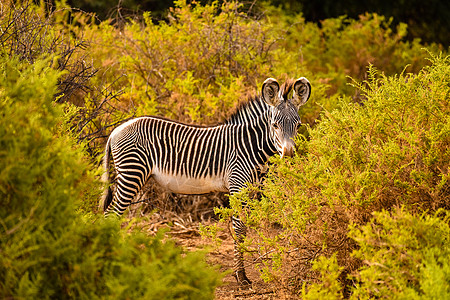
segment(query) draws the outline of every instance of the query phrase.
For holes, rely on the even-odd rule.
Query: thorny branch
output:
[[[45,58],[52,58],[51,67],[63,72],[57,83],[58,90],[54,97],[56,102],[74,105],[78,108],[77,113],[68,120],[71,130],[78,138],[78,142],[86,143],[88,152],[94,157],[101,147],[107,129],[122,122],[124,117],[115,118],[114,122],[110,121],[112,114],[117,110],[111,105],[112,100],[117,100],[123,91],[113,91],[112,87],[120,77],[105,88],[94,86],[91,81],[98,71],[90,61],[88,50],[90,42],[73,37],[73,33],[66,28],[55,29],[58,25],[55,20],[57,14],[65,14],[69,16],[74,12],[69,9],[56,10],[51,2],[46,2],[46,11],[43,15],[36,11],[31,0],[17,2],[10,1],[8,7],[1,5],[0,10],[0,39],[1,55],[5,55],[32,63],[38,59]]]

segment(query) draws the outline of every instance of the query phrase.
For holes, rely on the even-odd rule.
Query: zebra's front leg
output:
[[[233,275],[236,279],[239,284],[243,286],[251,285],[251,282],[246,275],[244,264],[242,243],[244,242],[247,232],[247,228],[243,222],[237,217],[232,216],[232,226],[235,234],[234,249],[234,260]]]
[[[232,216],[232,225],[234,232],[235,236],[234,245],[234,261],[233,274],[237,281],[241,286],[247,286],[251,284],[251,282],[246,275],[243,256],[244,256],[244,250],[242,245],[244,241],[247,234],[247,228],[245,224],[240,220],[239,216]],[[252,182],[252,171],[244,172],[246,171],[238,168],[239,172],[234,172],[230,177],[229,186],[230,194],[232,195],[240,191],[245,187],[247,182]],[[245,207],[245,202],[241,204]],[[242,165],[241,163],[236,165]]]

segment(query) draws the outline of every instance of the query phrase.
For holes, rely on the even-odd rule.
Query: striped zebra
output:
[[[259,178],[260,170],[272,155],[276,154],[289,156],[293,155],[295,145],[293,140],[301,123],[297,108],[306,103],[310,96],[311,88],[309,81],[303,77],[296,80],[288,80],[281,87],[274,78],[268,78],[263,84],[260,96],[252,97],[244,103],[222,124],[215,126],[203,126],[189,125],[158,117],[141,117],[130,120],[114,129],[110,135],[106,145],[104,160],[105,173],[103,178],[105,182],[109,181],[110,159],[117,174],[115,193],[109,186],[103,197],[103,208],[106,215],[113,213],[122,215],[151,175],[158,184],[170,191],[182,194],[201,194],[216,191],[235,193],[239,191],[249,183],[255,183]],[[232,219],[232,224],[235,234],[235,254],[234,275],[240,285],[251,284],[245,273],[242,250],[240,246],[246,234],[246,225],[235,215]],[[292,98],[287,98],[292,90]]]

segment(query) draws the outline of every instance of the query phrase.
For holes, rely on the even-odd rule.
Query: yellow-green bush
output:
[[[185,254],[171,242],[162,242],[163,234],[153,237],[135,231],[130,234],[120,229],[121,223],[116,220],[106,220],[101,216],[97,217],[83,216],[76,210],[81,206],[81,202],[99,198],[101,185],[81,146],[77,145],[73,137],[63,130],[63,107],[55,102],[56,84],[60,73],[50,68],[52,60],[35,60],[33,64],[10,57],[0,56],[0,258],[0,298],[29,299],[72,298],[81,299],[116,298],[177,299],[181,298],[204,299],[211,298],[220,277],[219,273],[206,266],[202,255],[193,253]]]
[[[360,104],[344,102],[339,109],[324,113],[322,120],[316,127],[309,130],[310,140],[298,138],[298,153],[291,159],[276,158],[262,189],[262,200],[257,200],[244,193],[241,198],[233,197],[232,205],[235,213],[240,214],[247,224],[256,231],[258,238],[248,243],[258,246],[259,255],[266,258],[269,252],[272,259],[260,264],[264,279],[282,282],[284,286],[298,292],[304,281],[313,282],[318,278],[310,270],[310,262],[320,255],[328,256],[335,251],[338,264],[344,267],[341,279],[345,287],[345,275],[357,268],[361,261],[348,256],[357,244],[347,236],[349,224],[362,225],[370,220],[372,212],[402,206],[413,213],[428,211],[432,212],[440,208],[449,209],[450,200],[448,191],[450,175],[450,69],[449,58],[431,56],[431,67],[425,67],[417,74],[403,74],[387,77],[371,67],[368,73],[368,81],[356,85],[367,99]],[[240,204],[242,200],[249,205],[249,210],[241,208]],[[273,222],[278,224],[284,229],[276,231],[272,226]]]
[[[366,69],[369,64],[381,69],[387,75],[399,74],[408,65],[407,71],[417,73],[426,63],[426,52],[421,49],[423,47],[417,39],[412,42],[405,41],[407,30],[406,24],[399,24],[394,30],[390,28],[393,20],[376,14],[368,14],[362,15],[357,19],[351,19],[344,16],[322,20],[320,26],[311,22],[306,22],[301,14],[290,14],[270,6],[266,8],[267,21],[273,28],[273,32],[279,37],[274,47],[275,53],[279,52],[276,65],[273,69],[276,72],[281,70],[287,74],[306,73],[329,85],[328,95],[336,94],[354,96],[355,91],[348,86],[348,76],[360,80],[366,79]],[[438,45],[429,45],[430,50],[437,51]],[[328,106],[330,110],[336,106]]]
[[[188,4],[184,1],[177,1],[169,13],[169,22],[154,23],[151,12],[144,13],[142,17],[123,24],[119,27],[110,20],[97,25],[88,17],[75,13],[74,25],[76,36],[90,41],[89,52],[95,66],[100,70],[93,82],[98,85],[108,85],[109,90],[123,93],[112,104],[120,114],[109,120],[113,122],[124,117],[123,113],[129,116],[142,115],[159,115],[187,122],[214,124],[223,120],[238,102],[244,100],[249,92],[253,93],[267,77],[283,78],[304,76],[308,77],[314,87],[313,97],[302,112],[303,122],[313,125],[323,108],[331,110],[337,106],[338,95],[353,96],[359,101],[358,95],[347,85],[349,76],[365,80],[366,68],[369,64],[382,68],[387,75],[401,72],[406,64],[410,64],[408,71],[416,72],[426,64],[425,54],[417,40],[411,43],[402,41],[406,34],[406,25],[401,25],[394,31],[390,28],[391,20],[374,14],[361,16],[359,20],[352,20],[344,17],[325,20],[320,27],[315,24],[306,22],[301,15],[292,15],[270,6],[264,6],[264,17],[256,19],[239,10],[241,5],[236,2],[213,3],[205,6]]]
[[[355,285],[348,287],[348,295],[350,299],[365,299],[376,298],[399,299],[448,299],[450,295],[450,266],[449,262],[450,252],[450,231],[448,211],[439,210],[434,214],[413,215],[405,209],[396,209],[391,213],[384,211],[374,213],[374,218],[367,224],[361,227],[353,225],[350,227],[349,236],[357,242],[358,248],[351,255],[363,261],[363,265],[349,276]],[[334,257],[327,259],[321,257],[315,265],[322,275],[321,282],[310,286],[303,290],[303,298],[308,299],[339,299],[343,296],[335,291],[341,292],[340,288],[342,284],[338,279],[341,274]]]
[[[253,89],[269,71],[267,50],[275,38],[269,35],[265,25],[248,18],[242,13],[238,12],[239,4],[231,3],[192,6],[178,0],[175,7],[170,12],[170,23],[161,22],[156,25],[151,18],[151,13],[145,13],[142,21],[133,21],[126,24],[120,29],[105,23],[87,30],[87,34],[98,46],[92,45],[97,64],[107,68],[107,77],[114,78],[124,74],[117,86],[125,89],[120,108],[127,110],[133,109],[136,114],[156,114],[184,121],[203,123],[216,123],[224,118],[225,114],[252,88]]]
[[[86,57],[85,40],[73,38],[68,22],[70,10],[65,7],[60,1],[56,1],[55,6],[43,1],[38,5],[28,0],[23,1],[5,0],[0,9],[0,26],[2,30],[0,37],[1,49],[1,55],[18,57],[31,63],[45,56],[55,57],[51,67],[63,71],[57,83],[58,102],[73,102],[80,105],[80,96],[85,91],[91,88],[90,81],[96,72]]]
[[[352,277],[357,284],[352,291],[352,298],[357,299],[380,296],[393,299],[448,299],[450,295],[450,231],[448,211],[439,210],[434,214],[414,215],[407,211],[398,209],[391,213],[385,211],[376,213],[371,223],[359,228],[354,226],[350,228],[349,236],[357,242],[360,247],[351,254],[365,263]]]
[[[187,122],[214,124],[223,120],[239,101],[245,100],[248,94],[256,91],[267,77],[275,77],[281,81],[287,77],[307,76],[314,87],[313,97],[301,112],[303,122],[313,125],[323,108],[332,111],[337,105],[339,96],[352,96],[359,102],[359,96],[347,85],[349,76],[364,80],[368,63],[380,68],[388,75],[401,72],[406,64],[410,64],[408,71],[417,72],[425,63],[425,54],[417,40],[411,43],[402,41],[406,34],[406,26],[401,25],[395,30],[390,29],[391,20],[374,14],[361,16],[359,20],[340,18],[323,20],[321,27],[305,21],[301,15],[294,15],[268,5],[262,5],[264,14],[256,18],[246,14],[238,2],[214,2],[210,5],[188,4],[184,1],[177,1],[169,13],[168,22],[153,22],[151,11],[126,21],[107,20],[100,23],[91,15],[72,10],[63,3],[57,2],[54,7],[40,6],[12,1],[0,18],[0,22],[7,31],[0,37],[6,53],[20,55],[31,61],[40,55],[54,53],[61,57],[54,62],[55,67],[66,72],[59,84],[60,102],[68,101],[79,106],[79,114],[73,117],[72,129],[80,135],[80,139],[88,140],[91,153],[96,154],[102,147],[102,137],[108,134],[109,128],[128,117],[144,115],[159,115]]]

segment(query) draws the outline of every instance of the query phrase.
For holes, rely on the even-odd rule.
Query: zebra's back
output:
[[[135,179],[143,183],[152,175],[159,184],[172,192],[184,194],[201,194],[216,191],[228,192],[227,165],[231,156],[232,142],[230,138],[230,132],[232,126],[223,125],[211,127],[192,126],[155,117],[142,117],[128,121],[117,128],[111,135],[111,148],[114,161],[119,163],[117,170],[126,169],[130,165],[134,166]]]

